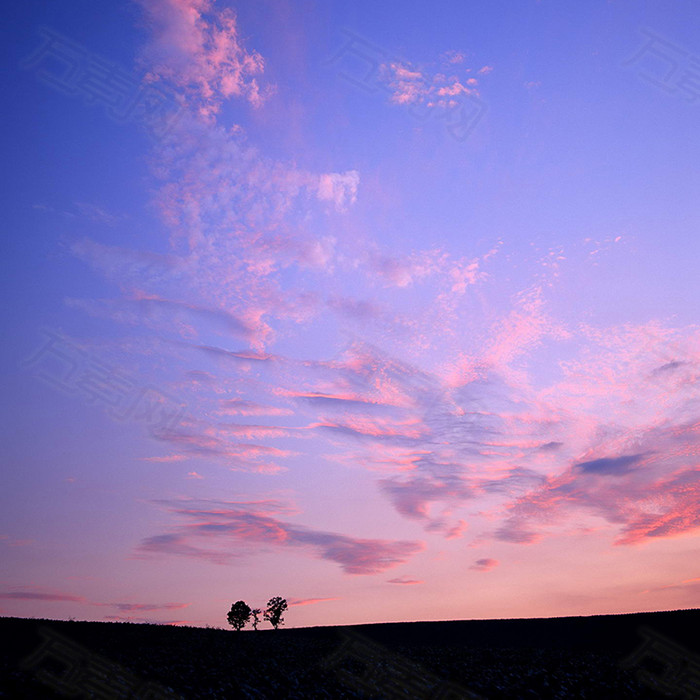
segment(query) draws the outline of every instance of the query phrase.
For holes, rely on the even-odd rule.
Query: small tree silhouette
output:
[[[275,630],[277,629],[279,625],[283,624],[283,613],[288,607],[287,602],[284,598],[278,597],[273,597],[268,601],[267,608],[264,612],[264,618],[270,622]]]
[[[251,609],[244,601],[240,600],[231,606],[231,608],[227,616],[228,621],[238,632],[242,629],[251,617]]]
[[[256,608],[251,610],[252,622],[253,627],[257,632],[258,625],[260,621],[260,617],[259,617],[262,611],[261,609]]]

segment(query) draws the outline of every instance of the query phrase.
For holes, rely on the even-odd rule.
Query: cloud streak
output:
[[[280,512],[289,512],[289,508],[279,503],[270,501],[210,502],[195,503],[186,500],[177,502],[159,502],[169,511],[188,523],[171,533],[149,537],[142,542],[139,549],[141,553],[155,553],[202,558],[217,563],[228,563],[234,557],[249,552],[245,545],[260,544],[275,547],[302,548],[316,557],[337,563],[345,573],[360,575],[378,574],[408,561],[425,546],[419,541],[399,541],[359,538],[307,528],[278,519],[275,515]],[[215,549],[203,549],[190,542],[209,542]]]
[[[491,558],[482,558],[475,561],[473,565],[469,568],[476,571],[485,572],[489,571],[499,565],[499,561]]]
[[[83,597],[65,593],[53,592],[19,591],[4,591],[0,592],[0,598],[5,599],[35,601],[58,602],[68,602],[83,603],[87,600]]]

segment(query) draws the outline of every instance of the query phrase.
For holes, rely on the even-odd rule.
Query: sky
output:
[[[112,0],[26,1],[7,8],[2,51],[4,236],[2,281],[0,615],[226,626],[226,613],[236,599],[262,608],[273,595],[288,599],[288,627],[396,621],[588,615],[697,607],[700,599],[700,373],[699,194],[700,36],[695,2],[623,0],[568,3],[538,1]]]

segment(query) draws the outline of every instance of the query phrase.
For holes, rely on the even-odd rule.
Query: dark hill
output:
[[[689,672],[700,673],[700,609],[680,611],[567,618],[397,623],[237,632],[226,630],[124,623],[74,622],[0,617],[4,656],[0,672],[0,698],[92,697],[97,698],[364,698],[567,698],[616,699],[700,697],[700,687]],[[646,652],[640,651],[646,638]]]

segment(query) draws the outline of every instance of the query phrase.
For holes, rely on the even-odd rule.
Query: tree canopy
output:
[[[228,621],[238,632],[242,629],[251,617],[251,609],[244,601],[240,600],[231,606],[231,608],[227,616]]]
[[[287,601],[283,598],[278,596],[270,599],[264,612],[264,618],[271,623],[275,630],[284,623],[283,614],[286,610],[288,606]]]

